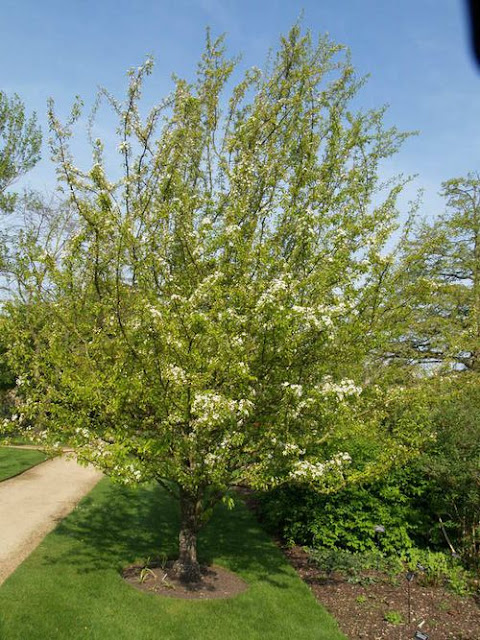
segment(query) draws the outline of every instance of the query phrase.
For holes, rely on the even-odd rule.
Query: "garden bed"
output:
[[[408,583],[404,575],[394,579],[380,572],[370,571],[353,579],[343,573],[323,571],[313,563],[307,553],[301,547],[284,548],[285,555],[301,577],[310,587],[316,598],[337,620],[340,627],[350,640],[364,639],[369,640],[388,638],[405,639],[413,638],[416,630],[428,633],[430,640],[478,640],[480,636],[480,608],[477,599],[472,596],[460,597],[441,587],[428,587],[421,584],[421,576],[415,577],[410,584],[411,612],[411,622],[408,624]]]
[[[427,586],[420,570],[410,583],[410,623],[408,611],[408,584],[405,573],[394,576],[391,572],[374,570],[356,571],[351,575],[347,571],[323,570],[301,546],[286,546],[277,533],[275,540],[289,562],[308,586],[316,598],[336,619],[340,628],[350,640],[380,640],[384,639],[407,640],[413,638],[417,630],[427,634],[430,640],[480,640],[480,586],[477,581],[477,595],[463,596],[456,595],[443,586]],[[238,489],[250,510],[262,521],[262,511],[256,494],[245,488]]]

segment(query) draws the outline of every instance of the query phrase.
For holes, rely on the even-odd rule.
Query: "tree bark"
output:
[[[183,580],[191,582],[201,580],[200,566],[197,557],[197,536],[200,525],[200,521],[202,509],[202,501],[198,496],[183,489],[180,489],[180,522],[179,545],[179,556],[174,565],[174,570],[177,576]]]

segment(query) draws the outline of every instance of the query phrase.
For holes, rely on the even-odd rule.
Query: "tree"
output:
[[[26,117],[24,106],[17,94],[10,98],[2,91],[0,91],[0,213],[7,214],[14,210],[17,197],[15,193],[7,192],[17,179],[23,175],[33,167],[40,157],[41,133],[36,123],[36,116]],[[5,392],[11,389],[14,384],[14,377],[8,367],[4,357],[5,347],[0,333],[0,401],[1,405],[0,409],[3,413],[5,402]],[[0,275],[4,276],[6,267],[7,257],[6,247],[8,243],[8,233],[3,227],[0,231]]]
[[[251,68],[225,98],[236,62],[225,58],[223,40],[209,38],[193,83],[176,78],[174,92],[142,118],[139,108],[143,78],[151,72],[152,61],[132,70],[126,100],[122,103],[104,90],[100,95],[116,113],[123,172],[118,182],[108,179],[102,140],[93,140],[93,166],[87,173],[76,168],[67,144],[81,109],[77,102],[67,125],[61,125],[51,104],[52,153],[70,201],[41,238],[32,230],[24,232],[17,246],[17,294],[7,307],[11,363],[18,375],[17,386],[23,401],[20,422],[43,430],[47,442],[68,442],[80,457],[127,483],[154,479],[180,499],[181,517],[177,570],[185,577],[199,577],[196,534],[218,499],[231,500],[229,489],[240,483],[263,488],[287,481],[309,483],[326,492],[348,481],[350,456],[344,442],[356,432],[378,436],[380,466],[407,450],[405,440],[381,427],[380,413],[366,414],[367,396],[360,389],[365,300],[374,294],[375,275],[383,263],[381,252],[393,226],[400,183],[381,185],[378,163],[395,152],[408,135],[383,126],[384,109],[353,113],[348,105],[364,81],[357,79],[345,49],[322,37],[316,46],[296,25],[284,39],[267,72]],[[357,478],[373,472],[367,463],[350,474]]]
[[[402,301],[403,321],[391,324],[394,338],[390,355],[412,363],[424,362],[475,371],[480,368],[480,176],[470,173],[467,177],[448,180],[442,184],[442,194],[446,200],[447,211],[431,223],[423,222],[418,226],[409,242],[405,246],[404,255],[395,269],[397,280],[396,299]]]
[[[41,139],[41,132],[37,124],[35,113],[27,119],[23,103],[17,95],[9,99],[4,92],[0,91],[0,211],[12,211],[16,198],[15,194],[5,192],[13,185],[15,181],[31,169],[36,164],[40,157]]]

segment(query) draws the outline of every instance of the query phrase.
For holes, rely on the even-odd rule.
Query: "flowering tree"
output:
[[[8,306],[12,365],[17,372],[22,424],[38,427],[48,442],[68,442],[82,459],[127,483],[154,479],[180,499],[181,523],[178,572],[189,577],[198,577],[196,535],[215,503],[239,483],[261,488],[289,481],[308,482],[328,492],[349,478],[350,458],[344,441],[353,430],[373,430],[375,421],[361,412],[361,358],[368,336],[368,309],[384,259],[380,253],[391,231],[400,184],[380,184],[377,165],[396,150],[407,135],[382,126],[383,109],[352,113],[348,105],[361,85],[344,50],[323,37],[316,45],[295,26],[281,44],[266,73],[254,68],[227,94],[236,64],[225,57],[222,39],[208,41],[193,84],[176,78],[174,92],[142,118],[139,107],[143,79],[151,72],[151,60],[131,71],[126,101],[120,102],[104,90],[100,95],[116,113],[123,174],[117,182],[108,178],[102,140],[92,140],[94,163],[88,172],[76,169],[67,143],[81,108],[76,104],[69,123],[62,126],[51,107],[52,151],[70,203],[54,216],[46,216],[48,233],[24,233],[16,247],[17,295]]]

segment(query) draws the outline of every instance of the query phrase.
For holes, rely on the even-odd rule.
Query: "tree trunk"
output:
[[[188,492],[180,488],[180,522],[179,545],[179,556],[174,565],[174,570],[177,576],[186,582],[199,581],[201,578],[200,566],[197,558],[197,534],[199,529],[202,506],[202,502],[197,495]]]

